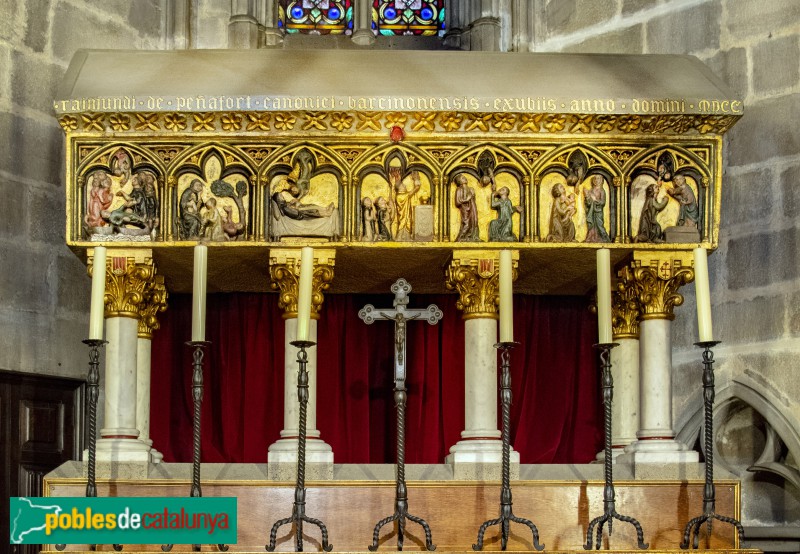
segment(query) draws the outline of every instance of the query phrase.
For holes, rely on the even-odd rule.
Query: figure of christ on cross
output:
[[[406,326],[408,321],[415,320],[427,321],[431,325],[435,325],[444,315],[436,305],[430,305],[424,309],[407,309],[408,295],[411,291],[411,285],[401,277],[390,287],[395,296],[392,309],[377,309],[371,305],[367,305],[359,311],[359,316],[367,325],[379,320],[395,321],[394,362],[394,397],[397,410],[397,458],[395,510],[393,514],[379,521],[374,528],[373,543],[368,549],[374,551],[378,549],[379,544],[380,529],[389,522],[397,521],[397,549],[401,551],[403,547],[406,518],[421,525],[425,533],[427,550],[431,551],[435,550],[429,525],[423,519],[408,513],[408,498],[405,480],[405,409],[407,400],[406,379]]]

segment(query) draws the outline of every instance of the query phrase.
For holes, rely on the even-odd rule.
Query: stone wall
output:
[[[159,48],[162,42],[161,0],[138,0],[134,4],[124,0],[38,0],[34,2],[13,0],[0,2],[0,154],[0,198],[3,207],[0,219],[0,369],[81,377],[86,373],[87,354],[80,341],[86,337],[90,282],[83,263],[65,247],[64,136],[54,117],[52,103],[56,89],[73,54],[78,48]]]
[[[536,0],[535,51],[676,54],[690,54],[699,57],[745,101],[745,115],[726,137],[720,247],[710,260],[715,337],[724,342],[716,350],[719,417],[719,462],[731,466],[744,479],[744,520],[750,524],[797,523],[800,519],[799,490],[776,476],[763,473],[756,475],[743,471],[762,453],[769,427],[777,431],[788,448],[798,447],[795,429],[800,428],[800,380],[796,375],[800,345],[800,182],[800,3],[793,0],[752,1],[748,0]],[[692,443],[699,427],[701,353],[691,344],[698,339],[693,287],[685,287],[686,303],[676,310],[674,329],[674,410],[677,430]]]

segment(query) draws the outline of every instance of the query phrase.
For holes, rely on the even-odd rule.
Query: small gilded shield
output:
[[[488,278],[492,276],[495,272],[495,259],[478,259],[478,273],[481,278]]]

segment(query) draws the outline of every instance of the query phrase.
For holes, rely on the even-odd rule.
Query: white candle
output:
[[[207,246],[198,243],[194,249],[193,295],[192,312],[192,341],[200,342],[205,340],[206,306],[207,274]]]
[[[711,310],[709,276],[708,272],[707,251],[703,248],[696,248],[694,251],[694,262],[695,284],[698,323],[699,339],[700,342],[709,342],[713,341]]]
[[[501,250],[500,255],[499,280],[500,306],[500,343],[513,342],[513,275],[512,252],[509,250]]]
[[[309,337],[309,330],[311,309],[312,291],[312,282],[314,267],[314,256],[312,247],[303,247],[301,253],[300,275],[298,289],[298,315],[296,341],[307,341]]]
[[[610,250],[606,248],[602,248],[597,250],[597,305],[599,340],[599,344],[607,344],[612,343],[611,292],[611,275]]]
[[[93,259],[90,318],[89,331],[89,339],[94,340],[102,340],[104,327],[104,300],[106,273],[106,248],[102,246],[96,246],[93,252]]]

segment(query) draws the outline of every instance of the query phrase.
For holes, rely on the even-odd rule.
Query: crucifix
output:
[[[443,316],[442,311],[434,304],[422,309],[411,309],[407,308],[412,287],[405,279],[400,278],[392,285],[391,290],[395,295],[392,309],[378,309],[369,304],[360,310],[358,315],[367,325],[379,320],[389,320],[395,322],[394,361],[394,398],[397,411],[397,460],[395,510],[393,514],[379,521],[374,528],[373,537],[373,544],[369,547],[369,551],[377,551],[379,541],[380,529],[389,522],[397,521],[397,549],[402,552],[404,539],[406,519],[421,525],[425,533],[427,550],[431,551],[435,550],[429,525],[423,519],[408,513],[408,497],[405,479],[405,411],[407,399],[406,378],[406,326],[408,321],[415,320],[427,321],[431,325],[435,325]]]

